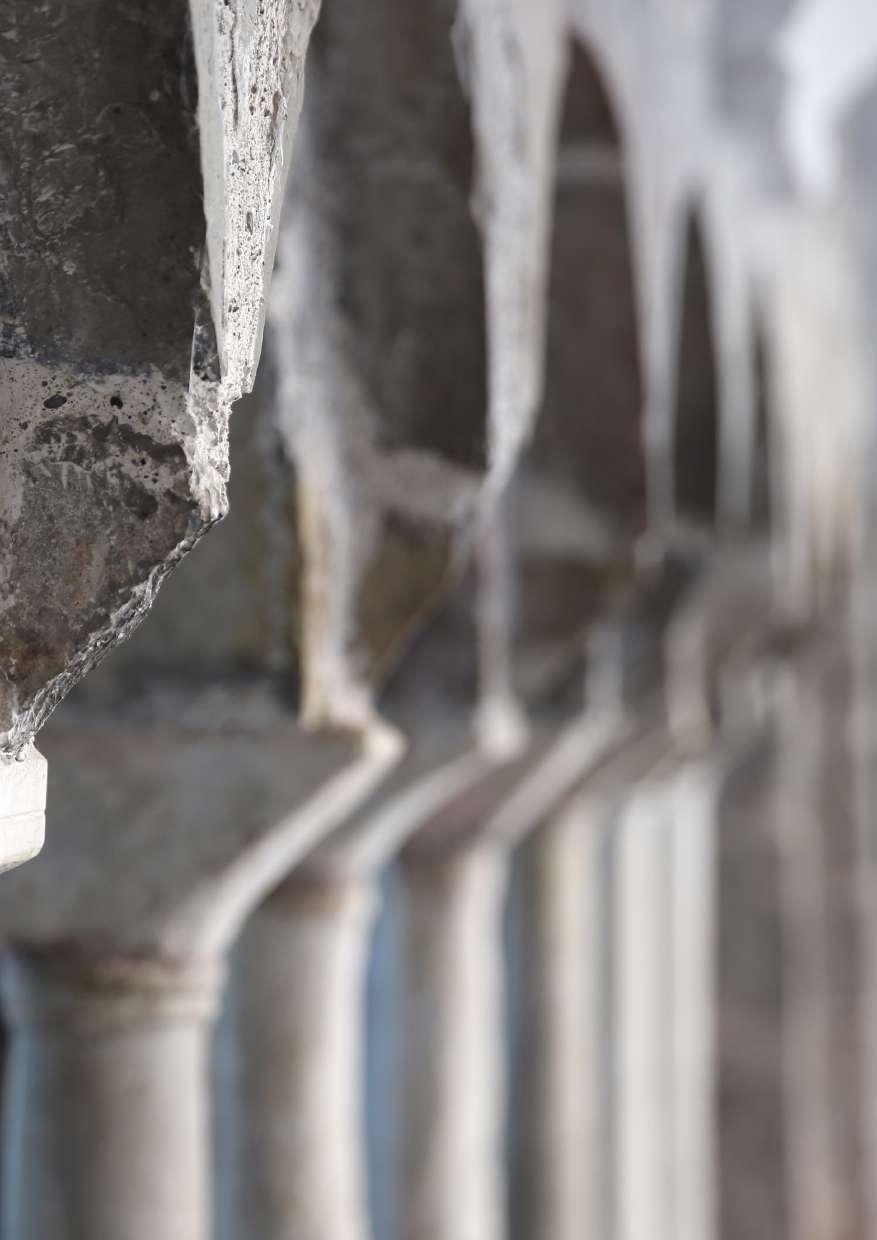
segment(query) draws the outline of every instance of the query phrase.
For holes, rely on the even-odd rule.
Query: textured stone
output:
[[[261,321],[289,147],[299,101],[304,49],[317,6],[207,3],[194,5],[194,57],[187,5],[182,0],[121,8],[79,1],[38,6],[14,2],[3,15],[2,152],[0,422],[0,750],[17,754],[72,685],[141,619],[166,574],[226,509],[227,418],[231,404],[251,385],[261,338]]]

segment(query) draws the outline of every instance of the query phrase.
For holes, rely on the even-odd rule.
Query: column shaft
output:
[[[832,908],[825,811],[830,802],[825,791],[827,728],[838,723],[826,717],[830,688],[819,668],[803,666],[788,677],[779,706],[780,726],[776,813],[780,866],[780,906],[783,959],[783,1004],[784,1120],[786,1145],[788,1206],[792,1230],[797,1240],[827,1240],[853,1232],[850,1195],[844,1186],[844,1159],[835,1105],[840,1097],[834,1062],[833,993],[838,962],[832,960]]]
[[[670,839],[663,797],[656,788],[637,793],[620,821],[617,860],[616,1032],[618,1051],[618,1082],[616,1100],[615,1201],[617,1240],[675,1240],[673,1213],[672,1044],[671,882]]]
[[[215,993],[215,978],[178,977],[164,966],[109,958],[82,968],[82,961],[16,950],[7,961],[5,980],[6,1018],[12,1029],[4,1105],[3,1236],[10,1240],[203,1240],[210,1235],[207,1158],[206,1036]]]
[[[718,978],[716,922],[717,901],[716,798],[718,774],[708,763],[684,765],[671,790],[672,838],[670,843],[672,868],[673,1072],[675,1221],[674,1240],[714,1240],[717,1226],[717,1032]]]
[[[405,977],[404,1035],[406,1046],[401,1104],[401,1233],[405,1240],[501,1240],[505,1224],[503,1159],[504,1089],[504,1041],[502,913],[507,884],[508,858],[503,846],[483,843],[447,856],[406,858],[404,867]]]
[[[542,1240],[597,1240],[607,1232],[600,1219],[602,1168],[600,1074],[607,1015],[601,991],[601,960],[604,929],[601,875],[603,837],[594,807],[576,803],[557,821],[547,825],[525,846],[520,973],[524,993],[517,1172],[518,1204],[513,1221],[515,1233],[522,1238],[538,1236]]]
[[[236,1235],[271,1240],[364,1240],[368,1234],[362,1116],[365,970],[376,902],[371,879],[294,876],[251,919],[239,944],[233,997],[236,1049],[235,1159],[230,1172]]]

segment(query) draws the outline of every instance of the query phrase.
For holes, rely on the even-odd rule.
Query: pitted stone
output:
[[[194,52],[186,0],[99,11],[86,0],[35,6],[14,0],[3,17],[2,160],[0,404],[0,752],[17,754],[72,685],[133,629],[150,606],[164,577],[226,509],[228,415],[232,402],[251,386],[259,351],[264,301],[300,95],[304,52],[317,7],[280,0],[270,6],[194,4]],[[233,101],[238,87],[248,95],[240,108]]]

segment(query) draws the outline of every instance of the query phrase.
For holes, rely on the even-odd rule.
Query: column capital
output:
[[[14,944],[3,963],[2,989],[6,1019],[13,1028],[87,1036],[109,1032],[121,1033],[153,1024],[206,1023],[215,1016],[224,971],[219,958],[169,959],[152,953],[128,954],[70,944],[41,946]]]

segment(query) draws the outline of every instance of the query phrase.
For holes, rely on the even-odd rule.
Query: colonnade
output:
[[[874,368],[877,19],[862,0],[612,0],[431,0],[415,10],[404,0],[195,0],[125,6],[11,0],[0,43],[0,869],[0,936],[5,944],[2,1223],[5,1240],[282,1240],[715,1240],[781,1234],[791,1240],[877,1238],[877,1037],[874,945]],[[781,1100],[775,1149],[744,1185],[729,1098],[745,1098],[763,1073]],[[762,882],[777,950],[753,948],[745,910]],[[376,1037],[397,1048],[382,1098],[368,1072]],[[392,912],[395,965],[374,951],[376,923]],[[772,863],[769,881],[738,841],[749,833]],[[387,1144],[377,1161],[365,1101]],[[746,1030],[775,1041],[747,1058]]]

